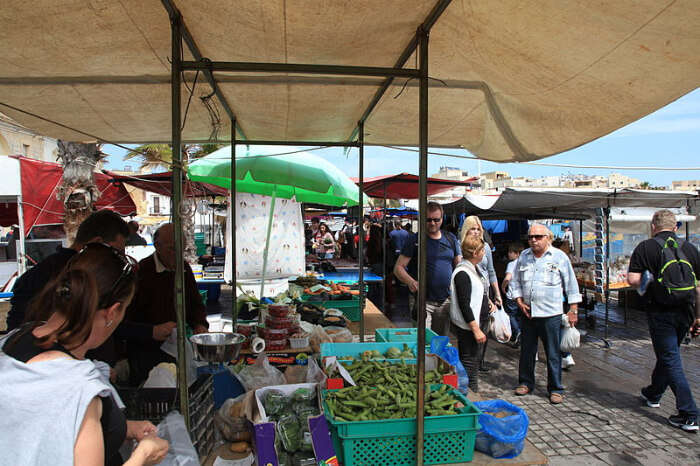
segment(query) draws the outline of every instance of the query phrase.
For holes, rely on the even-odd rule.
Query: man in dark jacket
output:
[[[676,398],[677,415],[670,416],[667,421],[675,427],[691,432],[698,432],[698,410],[683,369],[680,353],[680,345],[689,329],[694,333],[700,331],[700,289],[694,277],[700,277],[700,255],[696,247],[689,242],[679,240],[675,234],[677,227],[675,215],[670,210],[661,210],[654,213],[651,224],[652,238],[644,241],[635,248],[631,258],[628,273],[628,283],[638,288],[642,283],[642,277],[646,270],[654,276],[644,294],[650,334],[657,361],[651,377],[651,384],[641,390],[641,396],[648,406],[654,408],[660,407],[660,400],[669,386]],[[670,293],[658,282],[662,275],[661,270],[665,267],[661,243],[668,246],[670,238],[672,244],[680,245],[678,256],[683,255],[692,268],[688,274],[695,283],[695,289],[690,289],[687,294],[689,298],[687,304],[670,305],[665,301]]]
[[[165,224],[156,231],[154,238],[155,253],[139,262],[138,285],[136,293],[127,311],[127,318],[129,322],[153,326],[153,338],[145,340],[132,340],[128,342],[128,348],[131,385],[138,385],[146,379],[150,370],[161,362],[174,362],[173,358],[160,349],[162,343],[176,326],[176,317],[174,308],[175,248],[173,224]],[[195,333],[207,332],[206,308],[199,294],[195,278],[189,265],[185,263],[185,295],[186,321]]]

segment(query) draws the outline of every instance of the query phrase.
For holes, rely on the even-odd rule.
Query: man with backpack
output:
[[[678,238],[675,234],[677,227],[675,214],[668,210],[661,210],[654,213],[651,223],[652,238],[644,241],[635,248],[631,258],[628,273],[628,283],[643,290],[644,307],[647,312],[650,335],[657,361],[651,377],[651,384],[641,390],[641,396],[648,407],[659,408],[661,398],[669,386],[676,397],[677,414],[668,418],[669,424],[689,432],[698,432],[698,411],[682,366],[680,345],[689,329],[694,336],[700,331],[700,290],[697,279],[700,274],[700,254],[695,246]],[[652,278],[645,290],[643,276],[647,270]]]

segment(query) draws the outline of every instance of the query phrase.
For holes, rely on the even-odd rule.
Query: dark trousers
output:
[[[537,351],[538,340],[542,340],[547,356],[547,371],[548,375],[547,388],[549,393],[561,393],[564,389],[561,382],[561,357],[560,350],[561,314],[550,317],[523,319],[521,323],[521,350],[519,364],[519,385],[527,386],[530,390],[534,390],[535,380],[535,358]]]
[[[455,325],[452,325],[452,332],[457,336],[458,342],[458,349],[461,362],[467,372],[469,379],[469,390],[478,394],[478,384],[479,368],[485,348],[485,344],[480,344],[476,342],[472,331],[462,329]],[[488,321],[488,312],[481,311],[479,327],[484,330]]]
[[[521,316],[521,312],[515,300],[510,299],[506,298],[504,304],[504,309],[510,318],[510,322],[513,340],[520,332],[520,323],[522,319]]]
[[[643,390],[644,396],[653,401],[658,401],[669,386],[676,397],[676,407],[681,415],[697,417],[698,411],[687,380],[684,373],[680,353],[680,345],[689,328],[689,318],[686,312],[648,312],[649,329],[652,343],[657,360],[651,379],[651,384]]]

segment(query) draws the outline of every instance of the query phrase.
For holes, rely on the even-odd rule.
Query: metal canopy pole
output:
[[[18,276],[19,276],[25,273],[27,268],[25,234],[25,227],[22,196],[21,194],[17,198],[18,229],[19,236],[17,244],[18,248],[17,253]],[[23,192],[20,186],[20,193]],[[20,176],[20,185],[21,187],[21,178]],[[13,238],[15,233],[13,230]]]
[[[181,20],[179,13],[171,14],[172,53],[171,62],[172,160],[172,178],[173,194],[171,214],[174,226],[175,258],[174,302],[177,325],[177,348],[178,352],[177,365],[177,380],[180,409],[189,430],[190,424],[187,373],[187,362],[185,344],[186,333],[185,322],[184,295],[184,272],[183,239],[181,206],[182,202],[182,173],[181,132],[181,72],[180,65],[182,49]]]
[[[604,337],[603,341],[606,348],[612,347],[612,345],[608,338],[608,330],[609,308],[610,284],[609,278],[610,276],[609,270],[610,256],[610,241],[609,228],[610,210],[609,201],[607,206],[604,211],[605,215],[605,230],[606,242],[605,265],[605,269],[606,277],[604,293],[605,301],[605,322]]]
[[[359,231],[358,252],[359,268],[360,326],[360,341],[364,343],[365,333],[365,323],[364,316],[365,298],[364,275],[364,233],[363,229],[364,223],[363,200],[364,178],[364,122],[360,121],[358,124],[359,131],[358,135],[359,149],[359,201],[358,218]]]
[[[250,72],[318,74],[330,75],[395,77],[416,78],[419,74],[418,70],[399,67],[393,68],[379,67],[333,65],[307,64],[273,63],[247,62],[229,62],[202,60],[198,61],[182,61],[182,68],[187,71],[206,70],[216,72]]]
[[[385,180],[384,184],[383,201],[383,224],[382,233],[383,237],[382,242],[382,251],[383,255],[382,262],[382,310],[386,316],[387,314],[387,276],[389,275],[387,272],[387,204],[387,198],[386,194],[387,184]]]
[[[235,119],[231,121],[231,162],[230,160],[231,173],[230,177],[231,181],[231,209],[230,207],[231,216],[228,220],[230,223],[231,234],[228,245],[231,253],[231,264],[232,268],[231,273],[232,301],[232,331],[236,333],[236,328],[238,315],[236,278],[237,264],[236,231],[236,207],[237,205],[236,198],[236,127],[237,123]]]
[[[426,229],[427,215],[427,181],[428,159],[428,31],[420,27],[416,35],[420,45],[419,50],[420,81],[419,94],[419,215],[418,236],[419,240],[418,253],[418,310],[417,315],[418,323],[417,374],[416,455],[417,465],[422,466],[424,462],[424,408],[425,378],[425,350],[426,292],[427,278],[426,274],[427,266],[427,233]]]

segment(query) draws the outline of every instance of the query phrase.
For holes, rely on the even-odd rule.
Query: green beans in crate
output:
[[[414,465],[416,460],[416,418],[374,420],[370,421],[338,422],[331,414],[325,399],[330,390],[325,389],[322,393],[325,414],[328,421],[335,449],[345,466],[402,466]],[[476,435],[479,430],[478,417],[481,413],[479,409],[461,393],[455,390],[448,392],[464,404],[464,408],[458,408],[459,414],[453,415],[424,417],[424,460],[426,464],[458,463],[472,461]],[[437,390],[441,385],[433,385],[430,390]]]

